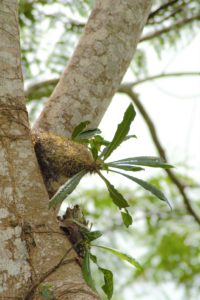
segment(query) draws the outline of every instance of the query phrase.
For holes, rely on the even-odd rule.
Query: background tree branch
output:
[[[25,94],[27,104],[30,101],[40,99],[44,97],[49,97],[59,80],[59,78],[53,78],[55,79],[51,79],[45,80],[31,84],[25,89]],[[119,89],[124,88],[131,88],[136,86],[140,84],[146,83],[146,82],[158,79],[161,79],[173,77],[196,76],[200,76],[200,72],[176,72],[172,73],[162,73],[144,78],[145,79],[140,79],[133,82],[127,83],[122,83]]]
[[[120,87],[119,92],[127,94],[131,99],[134,104],[135,105],[142,116],[148,128],[155,146],[157,150],[159,155],[167,162],[168,161],[166,153],[160,141],[154,124],[152,120],[142,104],[139,99],[138,95],[133,92],[131,88]],[[186,208],[188,212],[192,215],[196,222],[200,225],[200,218],[194,209],[191,204],[191,201],[185,191],[185,187],[183,183],[179,180],[177,176],[172,169],[165,169],[165,171],[168,175],[171,180],[177,188],[181,195],[184,202]]]
[[[177,29],[190,23],[195,21],[199,21],[200,19],[200,14],[198,14],[191,17],[185,18],[182,20],[176,22],[159,30],[157,30],[151,33],[145,35],[141,37],[140,42],[142,42],[153,39],[161,35],[171,31],[173,29]]]

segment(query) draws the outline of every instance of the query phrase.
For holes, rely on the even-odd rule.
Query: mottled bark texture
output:
[[[148,16],[151,4],[151,0],[98,0],[89,19],[88,23],[71,60],[37,122],[34,128],[36,130],[50,131],[58,135],[69,137],[74,127],[82,121],[89,120],[91,123],[89,128],[94,128],[98,126],[114,94],[118,88],[121,81],[133,56],[138,41]]]
[[[63,261],[56,267],[65,253],[71,246],[66,238],[58,228],[54,212],[48,210],[48,195],[41,176],[31,139],[28,118],[24,103],[23,84],[20,61],[20,55],[17,8],[18,0],[0,0],[0,116],[0,238],[0,299],[6,300],[11,299],[23,300],[44,299],[39,296],[37,287],[41,284],[50,284],[55,293],[55,299],[96,299],[84,282],[79,264],[75,260],[76,254],[71,250],[66,257],[67,261]]]

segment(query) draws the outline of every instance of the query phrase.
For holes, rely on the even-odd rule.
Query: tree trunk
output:
[[[0,15],[1,24],[0,69],[1,84],[0,89],[0,191],[1,198],[0,219],[0,299],[42,299],[36,290],[38,286],[48,282],[53,288],[56,299],[97,299],[96,295],[90,291],[83,280],[79,264],[76,260],[76,254],[72,251],[68,254],[58,270],[56,267],[66,252],[71,246],[67,239],[58,228],[54,212],[48,209],[48,195],[43,182],[35,155],[31,139],[27,113],[25,106],[20,59],[19,37],[17,17],[17,1],[3,0],[1,4]]]
[[[39,169],[31,138],[24,98],[23,83],[21,70],[17,7],[17,0],[0,0],[1,39],[0,50],[0,148],[0,194],[1,198],[0,221],[0,298],[25,300],[36,299],[43,299],[39,293],[41,289],[50,286],[56,299],[95,299],[99,298],[87,286],[83,280],[79,261],[74,250],[70,251],[71,245],[64,234],[60,231],[57,224],[55,212],[48,209],[48,194]],[[131,59],[136,45],[150,8],[150,1],[118,1],[104,0],[98,1],[76,51],[68,68],[63,75],[56,89],[35,128],[53,132],[58,135],[69,135],[75,125],[81,121],[87,119],[91,120],[91,127],[97,126],[122,78]]]
[[[61,136],[70,136],[74,127],[82,121],[90,120],[90,128],[97,128],[104,114],[108,107],[113,96],[117,90],[122,79],[131,61],[142,31],[148,17],[152,0],[98,0],[92,12],[79,43],[69,64],[63,74],[34,128],[36,130],[41,129],[45,131],[49,131]]]

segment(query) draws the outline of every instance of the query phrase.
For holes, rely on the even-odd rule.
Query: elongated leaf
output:
[[[122,210],[121,214],[124,225],[128,228],[131,224],[132,225],[133,222],[132,217],[129,213],[127,209],[126,209],[124,213]]]
[[[105,183],[108,189],[110,196],[115,204],[121,209],[122,208],[128,207],[129,205],[122,195],[118,192],[112,184],[99,172],[98,173],[99,175]]]
[[[174,167],[172,165],[168,164],[161,159],[162,158],[156,157],[146,156],[142,156],[140,157],[133,157],[120,160],[111,162],[108,163],[111,164],[121,164],[133,166],[133,165],[137,165],[153,167],[158,168],[163,168],[165,169]]]
[[[86,170],[83,170],[76,174],[68,180],[65,184],[60,187],[56,193],[50,200],[49,204],[49,208],[58,204],[62,202],[67,196],[71,194],[79,183],[82,178],[87,172]]]
[[[80,140],[84,139],[82,140],[86,139],[84,140],[90,139],[96,135],[101,133],[101,131],[97,128],[95,129],[93,129],[85,131],[80,132],[76,137],[76,139]]]
[[[143,168],[134,166],[125,164],[111,163],[107,163],[103,165],[115,168],[122,169],[126,171],[131,171],[135,172],[137,171],[146,170]]]
[[[102,287],[103,290],[107,296],[108,300],[110,300],[112,298],[113,292],[113,274],[110,270],[102,268],[99,267],[99,270],[103,273],[104,277],[104,285]]]
[[[74,139],[78,136],[76,135],[79,135],[90,122],[89,121],[86,121],[82,122],[74,128],[71,138]]]
[[[90,255],[89,251],[86,251],[86,253],[83,260],[82,270],[83,276],[85,280],[89,287],[90,286],[94,291],[95,289],[95,287],[94,282],[92,278],[90,266]]]
[[[113,254],[121,259],[126,261],[130,263],[132,265],[138,269],[142,269],[141,265],[135,259],[128,255],[118,251],[118,250],[108,247],[107,247],[100,245],[92,245],[92,246],[100,248],[112,253]]]
[[[123,173],[116,171],[111,170],[113,171],[111,172],[117,173],[124,176],[129,179],[135,182],[141,186],[145,189],[150,192],[154,195],[161,200],[166,202],[170,207],[171,209],[171,206],[168,200],[164,194],[158,189],[154,186],[148,183],[147,182],[140,179]]]
[[[97,266],[100,272],[101,271],[103,273],[104,279],[104,286],[103,284],[102,288],[108,299],[109,300],[111,299],[113,292],[113,275],[111,271],[107,269],[103,268],[100,267],[97,261],[97,257],[94,255],[90,253],[90,258]]]
[[[102,155],[104,158],[104,160],[109,157],[114,150],[121,144],[127,135],[129,131],[130,127],[131,124],[134,119],[136,114],[132,104],[130,104],[125,113],[123,119],[121,123],[119,124],[112,141],[110,143],[104,150],[102,154]]]

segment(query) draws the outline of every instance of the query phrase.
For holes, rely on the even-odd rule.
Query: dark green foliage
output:
[[[132,218],[127,209],[124,210],[126,211],[121,211],[121,214],[123,222],[126,227],[130,227],[128,226],[132,225],[133,221]]]
[[[113,291],[113,274],[110,270],[100,267],[100,266],[97,260],[97,257],[90,252],[90,250],[87,250],[85,255],[84,257],[82,269],[84,278],[88,285],[94,290],[95,290],[95,286],[92,274],[90,265],[90,261],[91,261],[96,265],[98,269],[103,275],[104,280],[104,284],[102,285],[102,289],[106,295],[108,300],[112,299]],[[107,247],[100,245],[90,245],[91,248],[91,246],[99,248],[109,252],[113,255],[120,259],[128,262],[133,266],[138,269],[142,270],[142,268],[140,264],[133,258],[128,255],[121,252],[115,249],[108,247]]]
[[[162,192],[152,185],[138,178],[114,170],[111,168],[118,168],[130,172],[135,172],[143,170],[145,169],[136,166],[145,166],[158,168],[171,168],[172,166],[166,163],[161,159],[157,157],[133,157],[107,163],[105,161],[121,143],[127,140],[128,133],[132,122],[135,117],[135,111],[132,105],[130,104],[124,114],[123,120],[121,122],[118,126],[113,138],[111,142],[106,141],[98,134],[100,133],[98,129],[83,131],[89,123],[88,121],[82,122],[76,126],[72,134],[72,139],[86,144],[91,151],[94,159],[94,164],[93,169],[84,170],[75,175],[60,188],[50,201],[50,207],[61,203],[67,196],[71,194],[78,184],[83,176],[89,172],[96,172],[105,183],[113,203],[120,209],[126,208],[126,210],[121,213],[122,219],[126,228],[132,224],[132,218],[127,209],[130,205],[123,196],[105,177],[100,170],[111,171],[119,174],[128,178],[141,186],[145,189],[149,191],[159,199],[168,203],[169,204],[168,200]]]
[[[134,106],[130,104],[125,113],[122,122],[119,124],[114,136],[112,140],[104,149],[100,157],[103,157],[103,160],[106,160],[112,153],[124,140],[128,134],[130,127],[131,124],[134,119],[136,114],[134,108],[132,107]]]
[[[70,195],[79,183],[82,177],[89,172],[96,172],[104,182],[108,190],[110,196],[116,206],[120,209],[122,220],[125,226],[128,227],[132,224],[132,217],[127,208],[129,204],[122,194],[110,183],[100,171],[101,170],[111,171],[123,176],[124,176],[138,184],[161,200],[168,202],[168,201],[164,194],[154,186],[138,178],[110,169],[111,168],[119,168],[125,171],[134,172],[144,169],[136,165],[155,167],[169,168],[173,166],[167,164],[161,159],[153,157],[137,157],[129,158],[109,163],[104,162],[119,145],[126,140],[131,124],[135,117],[135,112],[133,106],[130,104],[125,113],[122,121],[118,126],[114,136],[111,142],[106,141],[98,134],[100,133],[98,129],[83,131],[89,123],[88,121],[83,122],[76,126],[72,134],[72,139],[73,139],[79,142],[84,142],[88,147],[90,149],[94,159],[94,169],[85,169],[75,175],[64,184],[52,198],[49,205],[51,207],[60,203]],[[74,221],[79,228],[82,237],[85,250],[82,269],[84,278],[88,285],[95,290],[95,287],[90,267],[90,259],[96,264],[100,272],[103,273],[104,281],[102,288],[108,299],[111,299],[113,292],[113,275],[110,270],[103,268],[98,265],[96,257],[90,254],[90,249],[93,245],[91,243],[103,234],[99,231],[90,231],[87,227],[82,225],[78,222]],[[100,245],[94,245],[97,247],[102,249],[108,251],[119,258],[128,262],[137,268],[142,269],[139,263],[133,258],[126,254],[112,248]],[[104,147],[103,150],[100,148]]]
[[[154,178],[149,179],[149,183],[160,189],[165,188],[168,197],[173,199],[173,204],[174,208],[172,212],[162,205],[161,201],[156,204],[153,195],[142,189],[136,187],[130,188],[124,188],[123,193],[130,205],[129,211],[132,215],[134,211],[134,224],[127,231],[121,226],[120,217],[116,209],[111,205],[109,205],[109,199],[106,190],[99,189],[81,192],[85,211],[92,221],[98,225],[103,233],[102,239],[109,247],[118,249],[123,246],[125,250],[127,246],[130,253],[140,253],[138,258],[144,270],[130,269],[120,264],[112,257],[105,255],[103,251],[95,251],[100,265],[104,264],[106,268],[111,269],[114,275],[117,274],[115,278],[115,287],[113,296],[113,300],[123,300],[128,299],[123,292],[129,287],[130,297],[140,299],[136,291],[148,282],[146,293],[148,298],[148,293],[153,294],[152,286],[156,285],[156,293],[159,293],[161,299],[165,297],[162,290],[163,285],[173,282],[175,288],[180,289],[183,293],[183,300],[192,299],[197,299],[200,291],[198,282],[199,274],[199,258],[200,238],[198,225],[194,221],[192,217],[187,214],[178,194],[168,177],[157,174]],[[182,175],[178,175],[186,185],[195,186],[197,184],[192,180]],[[100,276],[94,269],[93,275],[99,286],[101,285]],[[173,290],[169,290],[167,294],[169,299],[173,299]],[[93,199],[94,206],[91,210],[90,204]],[[194,187],[190,187],[193,195],[195,194]],[[149,284],[151,288],[148,289]]]
[[[90,265],[90,255],[89,251],[86,251],[86,253],[84,257],[83,262],[82,268],[83,276],[87,284],[94,290],[95,290],[95,287],[94,282],[92,278],[91,270]]]

